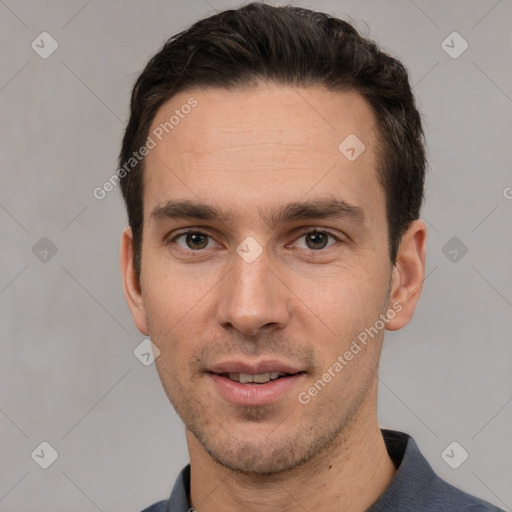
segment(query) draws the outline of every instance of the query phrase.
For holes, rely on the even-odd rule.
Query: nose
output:
[[[247,336],[257,336],[262,329],[278,329],[284,327],[289,319],[289,296],[291,292],[278,276],[278,271],[272,268],[270,259],[264,250],[257,259],[249,263],[236,253],[232,255],[231,267],[223,281],[219,304],[217,311],[217,320],[220,326],[226,329],[232,328]]]

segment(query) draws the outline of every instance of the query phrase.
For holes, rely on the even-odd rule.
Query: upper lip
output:
[[[228,361],[216,364],[209,367],[208,371],[219,374],[224,373],[230,373],[257,374],[261,374],[273,372],[279,372],[291,374],[295,374],[304,371],[297,367],[286,363],[275,360],[265,360],[252,363],[241,361]]]

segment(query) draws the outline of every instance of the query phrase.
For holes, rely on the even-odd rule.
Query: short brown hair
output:
[[[151,124],[159,108],[178,92],[194,87],[243,88],[265,81],[300,87],[321,86],[333,91],[357,91],[367,100],[376,116],[382,146],[379,156],[378,178],[385,192],[391,262],[395,262],[401,238],[411,222],[419,217],[423,196],[426,163],[423,131],[406,70],[399,61],[380,50],[375,42],[361,36],[351,24],[327,14],[292,6],[276,7],[258,3],[251,3],[238,9],[225,11],[199,21],[186,30],[170,38],[159,52],[152,57],[137,80],[132,91],[130,117],[123,140],[119,159],[120,167],[146,142]],[[143,178],[144,158],[120,180],[133,237],[135,270],[140,273],[143,220]]]

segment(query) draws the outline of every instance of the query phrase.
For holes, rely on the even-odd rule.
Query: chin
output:
[[[210,448],[208,452],[213,459],[219,464],[228,469],[235,472],[250,475],[267,476],[290,470],[300,465],[305,461],[293,457],[288,449],[281,448],[269,453],[264,453],[259,445],[246,443],[234,451],[227,453],[222,450],[217,451]]]
[[[297,432],[295,436],[289,431],[286,436],[279,437],[275,435],[275,427],[271,430],[261,431],[261,435],[255,434],[240,433],[235,437],[226,432],[216,432],[206,436],[193,432],[205,450],[216,463],[231,471],[254,476],[265,476],[291,470],[307,462],[317,454],[318,444],[317,440],[306,440]]]

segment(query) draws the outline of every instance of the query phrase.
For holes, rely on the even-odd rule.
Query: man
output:
[[[126,299],[138,329],[154,343],[157,370],[168,397],[185,424],[190,463],[181,473],[168,500],[149,507],[145,512],[296,511],[487,511],[500,510],[447,484],[434,473],[408,434],[379,429],[377,414],[377,370],[385,330],[399,330],[412,319],[425,276],[426,226],[419,218],[423,192],[425,165],[422,126],[404,67],[343,21],[301,8],[252,4],[204,19],[173,38],[149,62],[133,89],[130,118],[121,148],[119,176],[130,222],[122,237],[121,262]]]

